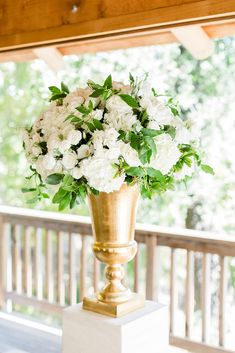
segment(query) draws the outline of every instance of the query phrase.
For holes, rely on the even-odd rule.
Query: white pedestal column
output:
[[[168,320],[168,312],[167,307],[151,301],[146,301],[145,307],[122,317],[116,318],[105,316],[81,309],[83,305],[79,304],[65,309],[63,315],[63,348],[62,353],[164,353],[168,352],[169,331]]]

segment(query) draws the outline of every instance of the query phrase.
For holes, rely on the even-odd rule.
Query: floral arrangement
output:
[[[196,128],[191,120],[183,121],[180,117],[180,111],[178,106],[171,97],[160,95],[150,86],[146,80],[135,79],[130,74],[128,85],[113,81],[110,74],[102,85],[89,80],[86,88],[79,88],[70,93],[68,88],[63,82],[60,88],[53,86],[48,88],[51,92],[50,105],[37,119],[31,128],[24,131],[24,148],[32,173],[27,179],[35,179],[35,187],[24,188],[22,192],[31,192],[33,196],[29,202],[34,202],[49,197],[45,190],[48,184],[57,186],[52,202],[58,204],[61,211],[69,205],[71,209],[86,198],[87,193],[111,192],[119,189],[124,182],[130,185],[138,184],[143,198],[151,198],[154,194],[163,192],[174,187],[174,182],[191,176],[197,166],[209,173],[213,173],[212,167],[202,163],[198,149],[198,142]]]

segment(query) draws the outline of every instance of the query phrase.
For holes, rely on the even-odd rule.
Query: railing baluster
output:
[[[219,293],[219,342],[220,346],[225,346],[226,326],[226,319],[225,315],[226,311],[226,303],[227,283],[227,258],[224,256],[220,256],[219,260],[220,264],[220,272]]]
[[[140,258],[140,253],[139,244],[136,245],[138,245],[137,250],[136,257],[135,255],[134,262],[134,292],[139,293],[139,274]]]
[[[156,293],[156,252],[157,240],[156,236],[148,236],[146,239],[146,259],[147,263],[146,270],[146,299],[153,300],[155,299]]]
[[[171,259],[170,278],[170,332],[173,336],[175,334],[175,330],[176,322],[175,318],[178,304],[178,293],[177,289],[176,270],[176,249],[172,248],[171,251]]]
[[[86,276],[87,270],[86,272],[87,262],[87,237],[84,235],[81,236],[82,244],[81,248],[80,267],[80,300],[82,300],[85,295],[86,289]]]
[[[46,230],[46,244],[45,249],[46,247],[45,256],[45,281],[46,279],[45,287],[46,297],[48,301],[52,302],[53,300],[53,291],[52,272],[52,239],[51,234],[49,230]]]
[[[12,278],[13,290],[20,294],[22,291],[22,265],[21,261],[20,242],[20,225],[14,225],[12,228],[12,243],[13,247],[12,252]]]
[[[76,303],[77,301],[77,283],[75,273],[75,251],[74,236],[71,232],[69,235],[69,304],[72,305]]]
[[[185,336],[188,338],[192,337],[191,336],[193,324],[194,304],[194,252],[192,251],[187,251],[187,266],[186,281],[186,285],[185,306],[185,312],[186,316],[185,327]]]
[[[32,295],[32,277],[31,258],[31,246],[30,242],[31,234],[31,228],[27,226],[26,226],[24,230],[24,281],[24,285],[23,283],[24,291],[28,297]]]
[[[6,236],[5,229],[4,220],[3,216],[0,215],[0,307],[2,310],[5,305],[5,296],[6,284],[7,264],[7,249]]]
[[[35,275],[34,273],[35,279],[35,285],[36,297],[40,300],[42,299],[43,295],[43,290],[42,271],[42,230],[41,228],[37,228],[34,235],[35,235]]]
[[[65,299],[64,287],[63,278],[63,236],[62,232],[58,232],[56,233],[57,245],[57,289],[57,300],[60,305],[64,305]]]
[[[202,341],[206,343],[209,341],[210,333],[210,324],[211,308],[210,310],[211,303],[210,282],[210,273],[211,259],[211,255],[206,253],[204,255],[203,253],[202,264]]]

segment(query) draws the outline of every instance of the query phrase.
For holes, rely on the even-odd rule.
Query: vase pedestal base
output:
[[[138,295],[140,294],[133,293],[131,298],[127,301],[122,303],[116,303],[114,304],[106,303],[98,301],[96,297],[85,297],[83,300],[83,309],[101,314],[108,316],[115,317],[119,317],[127,314],[138,309],[143,308],[145,304],[145,300],[144,296]]]
[[[102,315],[82,309],[82,304],[75,305],[71,307],[67,308],[63,311],[63,324],[62,353],[154,353],[169,353],[169,336],[168,307],[154,302],[146,301],[144,307],[121,317],[115,318]]]

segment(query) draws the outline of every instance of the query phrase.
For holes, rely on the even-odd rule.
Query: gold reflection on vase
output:
[[[119,191],[115,191],[110,193],[101,192],[96,196],[92,194],[88,197],[89,206],[91,214],[94,244],[93,242],[93,251],[98,260],[107,264],[105,272],[107,283],[103,289],[99,292],[95,298],[84,298],[82,308],[103,314],[116,317],[120,316],[144,306],[144,298],[137,294],[133,293],[123,284],[124,272],[123,264],[127,263],[134,258],[137,250],[137,244],[134,238],[135,225],[136,215],[139,193],[137,186],[130,186],[123,184]]]

